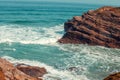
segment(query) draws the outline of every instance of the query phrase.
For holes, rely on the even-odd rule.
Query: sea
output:
[[[27,64],[33,66],[37,66],[46,68],[48,73],[42,77],[45,80],[102,80],[107,76],[112,73],[120,71],[120,49],[104,48],[106,47],[96,46],[91,46],[80,44],[61,44],[56,41],[61,38],[64,34],[64,24],[67,20],[72,19],[73,16],[81,16],[81,15],[89,10],[94,10],[103,6],[105,5],[88,4],[76,3],[55,2],[41,1],[18,1],[14,0],[12,1],[0,1],[0,57],[6,59],[12,63],[17,64],[24,63],[22,64]]]

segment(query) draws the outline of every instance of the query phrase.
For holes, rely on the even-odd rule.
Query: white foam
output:
[[[47,69],[48,73],[48,75],[47,73],[44,77],[43,76],[44,80],[90,80],[88,79],[87,78],[85,75],[74,75],[70,72],[66,70],[60,70],[56,69],[51,66],[49,66],[41,62],[36,61],[32,61],[24,59],[18,60],[19,59],[15,59],[11,57],[7,56],[3,56],[2,58],[6,59],[11,62],[14,63],[21,63],[28,64],[34,66],[45,67]]]
[[[27,27],[21,26],[23,27],[16,25],[7,25],[3,26],[0,26],[0,43],[4,43],[6,42],[10,43],[15,42],[26,44],[52,44],[56,43],[56,41],[63,35],[59,33],[56,32],[59,31],[63,31],[63,26],[61,25],[56,26],[47,28],[48,27],[29,27],[25,26]]]

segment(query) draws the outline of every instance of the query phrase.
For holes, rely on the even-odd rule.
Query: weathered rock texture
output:
[[[104,80],[120,80],[120,72],[118,73],[112,74],[105,78]]]
[[[31,70],[29,68],[28,69],[26,68],[21,67],[23,66],[18,66],[17,68],[14,66],[12,66],[14,65],[4,59],[1,59],[0,57],[0,80],[43,80],[40,78],[37,77],[39,76],[32,76],[30,75],[35,73],[36,75],[38,72],[36,74],[35,71],[36,67],[33,67],[34,68]],[[32,71],[33,70],[34,73],[31,72],[30,74],[26,73],[27,70],[29,70]],[[20,70],[16,68],[24,69],[25,70]],[[37,67],[38,70],[42,68],[39,68]],[[42,76],[43,76],[43,74],[39,75]],[[32,67],[32,65],[31,67],[29,66],[31,69]]]
[[[0,80],[5,80],[5,75],[2,70],[2,68],[0,68]]]
[[[82,44],[97,45],[109,47],[114,48],[120,48],[120,8],[118,7],[104,7],[100,8],[96,10],[91,10],[86,13],[85,13],[81,16],[77,16],[73,17],[73,19],[67,21],[64,25],[64,29],[66,33],[64,35],[59,41],[58,39],[58,42],[66,44],[68,43],[77,44]]]

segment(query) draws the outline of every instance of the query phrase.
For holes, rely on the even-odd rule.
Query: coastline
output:
[[[116,27],[119,27],[119,15],[116,14],[119,12],[112,10],[107,9],[95,10],[104,5],[99,5],[72,3],[66,3],[52,2],[45,3],[47,2],[33,1],[10,1],[4,1],[0,3],[0,57],[5,60],[1,60],[1,66],[5,65],[2,62],[10,64],[12,67],[12,71],[9,66],[2,67],[3,69],[0,71],[1,77],[0,79],[4,79],[7,75],[14,80],[13,77],[14,76],[21,79],[21,78],[31,80],[31,79],[35,80],[39,78],[45,80],[102,80],[109,75],[115,72],[115,73],[120,71],[120,59],[119,55],[120,53],[120,49],[116,47],[119,43],[115,45],[111,45],[109,46],[107,42],[113,44],[120,41],[118,36],[118,41],[111,40],[111,35],[116,36],[116,32],[119,37],[119,29]],[[67,44],[57,42],[58,39],[63,38],[61,37],[71,29],[68,27],[72,25],[74,26],[70,33],[74,33],[75,31],[78,38],[76,39],[75,35],[71,34],[69,36],[71,40],[78,41],[78,43],[74,44],[72,42]],[[95,27],[98,30],[95,32],[89,29],[84,29],[87,24],[93,25],[91,27],[95,24],[96,19],[98,19],[98,25],[103,25],[102,27],[110,26],[110,27],[113,32],[108,30],[103,29],[103,33],[109,33],[107,40],[106,38],[106,34],[102,34],[101,31],[99,32],[101,26]],[[87,33],[92,34],[91,36],[86,36],[90,38],[84,40],[78,44],[80,40],[78,40],[79,36],[79,31],[82,32],[83,39]],[[80,22],[83,26],[78,29],[75,25]],[[64,32],[64,27],[63,23],[65,23],[66,30]],[[117,76],[117,73],[116,75],[108,78],[113,78]],[[96,41],[94,37],[97,37],[98,42]],[[105,43],[102,46],[98,43]],[[11,70],[6,71],[8,67]],[[113,22],[117,25],[114,27]],[[79,18],[82,14],[82,19]],[[101,20],[100,15],[102,18]],[[71,19],[68,21],[66,20]],[[16,74],[11,73],[17,73]],[[106,46],[105,44],[106,41]]]

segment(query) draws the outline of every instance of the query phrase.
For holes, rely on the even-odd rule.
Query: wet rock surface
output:
[[[23,64],[19,64],[15,66],[18,68],[16,69],[18,69],[26,74],[36,78],[42,77],[43,75],[47,73],[46,69],[45,68],[41,68],[36,66],[31,66]]]

